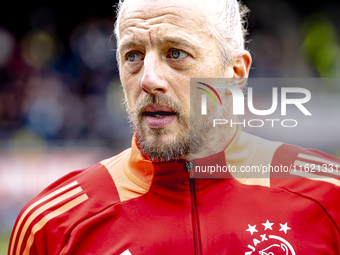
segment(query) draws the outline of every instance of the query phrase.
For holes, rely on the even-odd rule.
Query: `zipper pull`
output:
[[[186,171],[187,169],[188,176],[189,178],[193,178],[194,176],[193,167],[193,163],[190,161],[185,164]]]

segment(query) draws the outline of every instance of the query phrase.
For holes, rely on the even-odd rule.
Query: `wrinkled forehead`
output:
[[[125,0],[120,13],[119,29],[120,33],[130,26],[131,23],[138,22],[141,26],[145,26],[164,23],[176,25],[180,27],[186,27],[194,30],[198,28],[201,30],[205,27],[206,22],[203,10],[203,0],[139,0]]]
[[[204,8],[205,1],[203,0],[126,0],[123,2],[123,6],[122,11],[126,11],[127,10],[132,12],[135,11],[140,10],[138,11],[145,10],[143,11],[148,12],[151,14],[160,11],[164,8],[174,7],[177,11],[186,10],[190,11],[195,12],[200,9],[201,10],[203,6]]]

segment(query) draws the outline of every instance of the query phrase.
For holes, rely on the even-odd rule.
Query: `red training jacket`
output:
[[[14,226],[9,247],[9,255],[143,255],[154,255],[189,255],[193,254],[216,255],[234,254],[251,255],[313,255],[340,254],[340,237],[339,233],[340,219],[340,160],[324,153],[276,142],[272,142],[238,131],[232,142],[225,151],[206,158],[187,163],[183,161],[166,163],[153,163],[144,159],[133,141],[131,148],[115,156],[83,170],[70,173],[47,188],[23,208]]]

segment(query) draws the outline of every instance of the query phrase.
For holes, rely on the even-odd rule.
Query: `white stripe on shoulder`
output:
[[[52,219],[62,214],[87,200],[88,196],[84,194],[74,199],[57,209],[53,211],[44,217],[38,222],[35,224],[31,231],[31,233],[27,241],[25,249],[23,253],[23,255],[29,255],[29,251],[34,241],[34,236],[36,232],[43,228],[46,223]]]
[[[335,176],[333,177],[340,176],[340,169],[338,169],[338,167],[331,168],[326,166],[327,164],[322,165],[316,164],[318,165],[310,163],[297,160],[295,160],[294,165],[299,167],[297,170],[301,172],[302,171],[303,172],[318,173],[318,176],[324,176],[325,178],[329,178],[330,176],[323,175],[323,172],[325,175],[325,173],[333,175]]]
[[[18,254],[19,254],[20,250],[21,249],[17,249],[16,253],[14,250],[14,246],[16,241],[19,229],[20,229],[25,218],[34,208],[48,200],[59,195],[60,194],[69,189],[79,185],[77,181],[75,181],[65,186],[50,193],[34,203],[25,210],[22,214],[19,220],[13,233],[13,236],[10,250],[9,255]],[[26,232],[25,227],[21,230],[21,235],[22,235],[26,234],[22,232]],[[21,243],[22,242],[18,241],[18,244],[21,248]],[[30,218],[31,218],[33,214],[28,219],[26,222],[25,226]],[[76,189],[78,191],[79,193],[79,189]],[[35,217],[31,220],[33,221]],[[73,193],[74,191],[75,189],[73,189]]]
[[[298,153],[298,157],[301,158],[310,160],[326,164],[331,165],[337,165],[337,163],[321,158],[313,156],[300,153],[299,155]]]

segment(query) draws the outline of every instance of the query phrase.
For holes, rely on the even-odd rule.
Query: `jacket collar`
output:
[[[139,150],[136,143],[136,138],[134,134],[132,141],[131,151],[129,156],[124,164],[124,171],[127,177],[133,182],[139,186],[147,190],[149,189],[155,178],[159,181],[159,177],[166,177],[168,184],[171,180],[173,181],[188,180],[188,173],[186,172],[185,165],[186,163],[183,159],[176,162],[156,163],[146,159],[144,157]],[[254,152],[252,141],[250,137],[247,133],[242,132],[241,128],[238,127],[236,132],[231,142],[224,151],[205,158],[193,160],[195,165],[214,165],[227,166],[229,165],[238,167],[241,165],[251,164],[255,156],[255,150]],[[226,178],[232,177],[231,175],[224,173],[222,177]],[[221,177],[215,174],[210,177]],[[207,175],[202,176],[205,177],[209,177]]]

